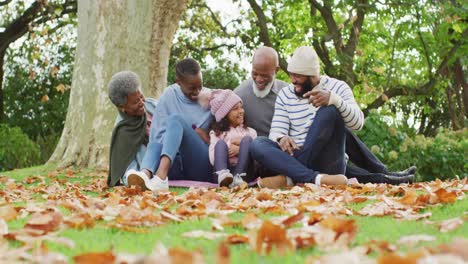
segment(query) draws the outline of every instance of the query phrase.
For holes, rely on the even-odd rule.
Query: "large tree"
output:
[[[69,14],[75,14],[77,10],[76,6],[77,0],[53,0],[49,1],[43,0],[37,0],[32,2],[29,6],[25,6],[25,1],[19,1],[5,0],[0,2],[0,8],[3,8],[0,18],[0,28],[4,28],[0,33],[0,121],[4,120],[4,102],[3,89],[4,65],[6,52],[10,45],[20,38],[29,33],[34,33],[34,29],[39,25],[42,25],[52,21],[55,25],[48,33],[50,34],[59,28],[69,23]]]
[[[157,96],[165,86],[168,67],[168,63],[172,40],[178,24],[179,19],[187,5],[187,0],[156,0],[152,1],[112,0],[93,1],[89,0],[78,0],[78,39],[70,99],[65,126],[59,143],[49,162],[58,162],[59,166],[105,167],[108,162],[109,142],[116,115],[116,111],[109,101],[107,95],[107,84],[113,73],[123,70],[132,70],[139,74],[142,80],[144,93],[148,96]]]

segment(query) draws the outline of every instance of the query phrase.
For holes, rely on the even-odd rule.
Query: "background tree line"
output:
[[[189,56],[200,61],[204,70],[205,87],[234,88],[249,74],[240,66],[240,60],[250,59],[255,48],[261,45],[273,46],[280,54],[281,73],[276,77],[287,80],[287,59],[298,45],[313,45],[321,59],[324,73],[347,81],[353,89],[355,96],[369,118],[361,135],[369,145],[380,146],[375,151],[381,158],[398,166],[398,153],[403,154],[400,148],[408,138],[415,139],[417,134],[436,139],[442,129],[462,151],[466,144],[466,120],[468,108],[467,69],[468,5],[463,1],[324,1],[264,0],[232,1],[240,10],[240,15],[230,20],[223,17],[204,0],[193,0],[188,3],[173,41],[169,63],[168,82],[174,81],[173,65],[177,60]],[[63,127],[68,104],[76,44],[77,0],[23,1],[0,1],[0,66],[0,121],[10,127],[20,127],[27,137],[41,146],[38,160],[8,166],[1,163],[5,168],[46,161],[53,150]],[[0,149],[0,158],[6,155],[6,145]],[[466,164],[464,157],[458,157],[457,161]],[[453,137],[454,130],[463,130]],[[421,152],[416,145],[415,152]]]

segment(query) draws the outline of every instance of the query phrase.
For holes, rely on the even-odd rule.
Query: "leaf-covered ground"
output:
[[[105,185],[106,172],[65,170],[56,172],[50,165],[27,169],[0,173],[0,262],[19,262],[58,263],[66,262],[85,263],[203,263],[449,263],[468,263],[468,226],[465,222],[468,218],[468,180],[438,181],[397,186],[379,185],[355,185],[339,188],[320,188],[311,184],[284,190],[274,190],[253,188],[221,189],[175,189],[158,195],[122,187],[109,190]]]

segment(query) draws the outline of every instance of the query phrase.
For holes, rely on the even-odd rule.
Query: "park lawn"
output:
[[[212,231],[212,223],[207,217],[197,220],[187,220],[179,223],[173,222],[150,228],[134,228],[129,231],[117,228],[109,228],[104,221],[99,221],[94,227],[80,230],[69,228],[60,232],[59,236],[68,238],[74,241],[75,246],[71,248],[50,242],[45,242],[50,251],[62,253],[72,261],[74,256],[91,252],[103,252],[111,250],[118,253],[142,254],[149,255],[154,249],[156,244],[160,242],[167,248],[180,248],[192,251],[197,249],[201,252],[208,263],[215,263],[218,250],[223,238],[212,240],[201,238],[186,238],[181,234],[195,230]],[[432,208],[426,208],[423,212],[431,211],[432,215],[426,219],[415,221],[396,220],[391,216],[378,217],[353,215],[345,218],[354,219],[358,229],[357,234],[349,246],[354,247],[367,244],[373,240],[390,242],[395,245],[399,239],[404,236],[421,234],[436,237],[435,241],[418,243],[418,246],[434,247],[438,245],[450,243],[454,238],[461,237],[468,238],[468,226],[465,221],[459,228],[449,232],[440,232],[436,225],[423,223],[427,220],[439,222],[443,220],[459,217],[466,219],[468,210],[468,199],[464,198],[452,204],[438,205]],[[229,245],[231,263],[303,263],[309,255],[322,255],[326,253],[314,247],[300,249],[285,255],[279,255],[274,252],[266,256],[262,256],[250,249],[249,244]],[[53,165],[45,165],[36,167],[0,173],[2,175],[19,182],[25,181],[29,176],[40,175],[46,177],[45,181],[49,182],[48,175],[55,175],[54,180],[77,182],[84,186],[90,183],[94,172],[90,170],[77,171],[71,170],[66,170],[56,173]],[[10,231],[23,228],[28,218],[9,221],[8,226]],[[248,234],[242,227],[225,227],[224,233],[231,234]],[[279,216],[276,214],[268,213],[257,215],[264,220]],[[417,247],[399,246],[399,252],[414,251]],[[229,216],[240,221],[246,213],[237,212]],[[350,204],[348,208],[358,210],[368,203]],[[181,195],[188,189],[180,188],[170,188],[174,192]],[[46,202],[39,193],[34,201],[40,204]],[[91,192],[85,194],[95,197],[100,197],[101,193]],[[19,242],[11,241],[10,247],[19,247]],[[25,206],[24,202],[16,202],[14,206]],[[66,208],[60,208],[65,215],[69,212]],[[0,183],[1,190],[5,188],[4,183]]]

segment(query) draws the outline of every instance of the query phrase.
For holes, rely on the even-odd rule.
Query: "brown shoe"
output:
[[[264,188],[277,189],[284,188],[289,186],[293,186],[291,179],[290,178],[288,182],[288,177],[283,175],[276,175],[278,176],[273,176],[259,179],[257,183],[257,184],[260,188]]]
[[[323,185],[346,185],[348,181],[348,180],[345,176],[341,174],[333,175],[326,174],[322,174],[322,176],[320,179],[320,184]]]

